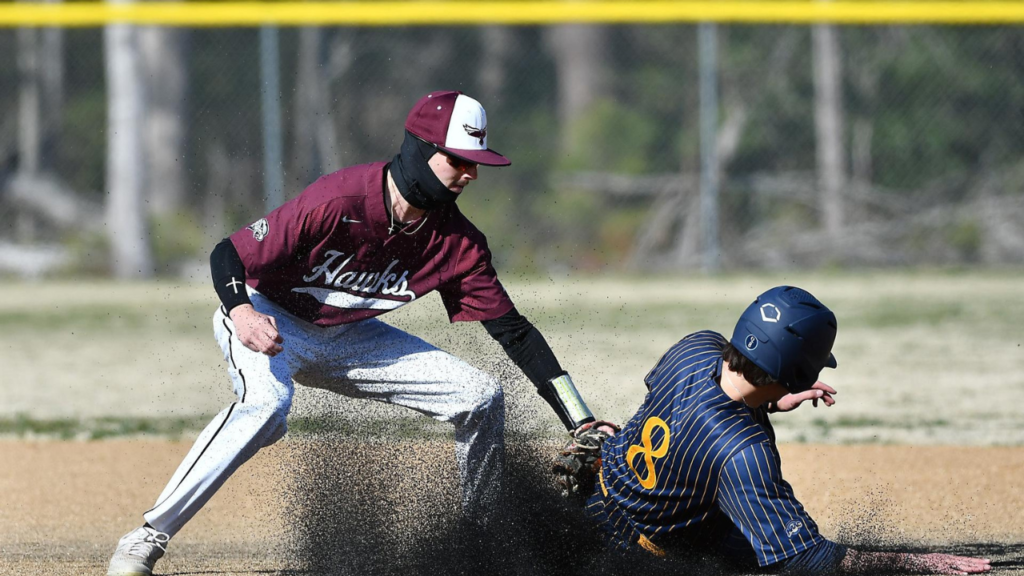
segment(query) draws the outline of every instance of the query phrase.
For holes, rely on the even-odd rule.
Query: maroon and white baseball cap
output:
[[[506,166],[511,164],[510,160],[497,152],[487,147],[487,120],[485,110],[478,101],[465,95],[458,91],[435,91],[421,98],[412,108],[407,118],[405,129],[421,139],[438,147],[441,151],[470,162],[491,166]]]

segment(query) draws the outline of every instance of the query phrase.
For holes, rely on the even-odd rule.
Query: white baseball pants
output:
[[[249,350],[238,340],[233,322],[219,307],[213,318],[215,336],[224,354],[238,400],[219,413],[203,431],[151,509],[143,517],[155,528],[172,536],[197,513],[237,468],[263,447],[273,444],[285,434],[294,390],[293,377],[347,396],[370,399],[407,407],[438,420],[455,424],[455,453],[461,479],[463,512],[470,518],[485,519],[499,491],[504,462],[504,400],[502,388],[494,378],[422,340],[374,319],[324,329],[292,316],[260,294],[250,293],[255,310],[275,317],[278,329],[284,339],[283,352],[271,357]]]

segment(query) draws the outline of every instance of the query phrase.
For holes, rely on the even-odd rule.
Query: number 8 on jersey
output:
[[[641,435],[641,445],[631,445],[628,450],[626,460],[630,468],[634,473],[642,487],[649,490],[655,486],[657,481],[656,472],[654,466],[654,459],[663,457],[667,454],[670,437],[669,427],[665,421],[657,417],[651,417],[644,424]],[[637,455],[643,455],[646,472],[643,476],[637,471],[634,461]],[[661,429],[663,433],[663,438],[657,449],[653,445],[652,435],[655,428]]]

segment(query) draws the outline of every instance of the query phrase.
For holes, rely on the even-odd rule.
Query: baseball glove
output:
[[[585,424],[573,432],[573,437],[554,459],[552,469],[563,497],[570,498],[585,499],[591,492],[594,480],[601,466],[601,446],[609,438],[620,430],[619,426],[607,421],[596,421]],[[609,434],[608,429],[614,431]]]

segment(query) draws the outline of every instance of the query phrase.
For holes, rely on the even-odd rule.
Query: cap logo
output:
[[[781,312],[773,303],[765,303],[760,308],[760,312],[763,322],[777,323],[781,317]]]
[[[486,134],[486,127],[482,128],[474,127],[468,124],[463,124],[463,127],[465,130],[471,137],[479,139],[480,145],[483,146],[485,142]]]
[[[747,350],[752,351],[757,347],[758,341],[756,337],[752,334],[751,334],[746,337],[745,342],[745,346]]]

